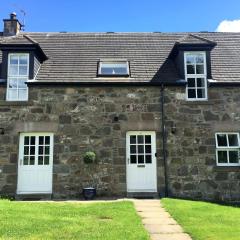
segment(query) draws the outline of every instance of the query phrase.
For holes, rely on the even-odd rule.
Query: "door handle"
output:
[[[20,161],[20,165],[22,165],[23,160],[21,158]]]
[[[128,157],[128,165],[130,161],[130,160]]]

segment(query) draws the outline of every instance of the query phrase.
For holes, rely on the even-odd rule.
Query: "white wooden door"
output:
[[[157,192],[157,186],[156,163],[156,136],[155,132],[151,131],[128,131],[127,134],[126,145],[127,155],[126,153],[127,159],[127,192]]]
[[[48,193],[52,193],[52,178],[53,156],[53,134],[49,133],[20,133],[19,150],[18,173],[18,178],[17,193],[20,194]]]

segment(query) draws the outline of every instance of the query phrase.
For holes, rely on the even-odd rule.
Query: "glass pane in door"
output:
[[[129,148],[130,152],[130,164],[151,164],[152,162],[152,139],[151,135],[131,135],[130,138],[130,144]]]
[[[35,143],[35,136],[25,136],[24,138],[23,155],[23,165],[34,165],[35,163],[35,152],[36,148]]]

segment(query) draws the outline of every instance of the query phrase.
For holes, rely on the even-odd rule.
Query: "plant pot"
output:
[[[86,187],[85,189],[84,187],[82,193],[85,200],[93,200],[95,198],[96,194],[96,189],[92,187]]]

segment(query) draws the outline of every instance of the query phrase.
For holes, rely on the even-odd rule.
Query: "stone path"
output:
[[[133,200],[136,209],[138,213],[141,217],[144,225],[146,229],[149,233],[151,237],[151,240],[191,240],[191,238],[188,234],[184,233],[182,228],[181,227],[170,215],[161,205],[160,200]]]

